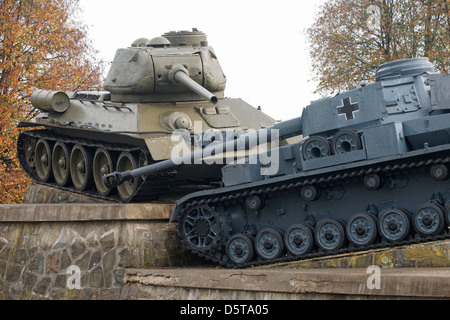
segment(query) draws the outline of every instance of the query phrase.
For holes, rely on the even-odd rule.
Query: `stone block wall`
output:
[[[180,244],[175,225],[163,219],[151,219],[149,205],[140,205],[49,204],[45,205],[0,205],[0,299],[117,299],[120,293],[126,268],[174,267],[196,263],[196,258],[189,254]]]

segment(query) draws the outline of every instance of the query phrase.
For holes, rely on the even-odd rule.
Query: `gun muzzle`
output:
[[[209,91],[192,79],[191,79],[189,75],[189,71],[181,64],[173,65],[169,73],[169,80],[173,82],[181,84],[185,87],[205,98],[212,103],[215,104],[218,102],[218,98],[214,94]]]
[[[214,104],[218,102],[218,98],[213,94],[193,80],[185,72],[180,70],[181,71],[177,71],[174,75],[174,80],[179,83],[183,84],[186,87],[198,94],[204,97]]]
[[[124,172],[115,172],[108,174],[103,175],[102,178],[104,185],[108,188],[110,188],[118,186],[127,180],[131,180],[134,178],[131,174],[129,170]]]

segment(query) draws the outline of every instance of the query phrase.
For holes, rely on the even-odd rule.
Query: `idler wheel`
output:
[[[279,230],[272,228],[265,228],[258,232],[255,238],[255,249],[257,253],[262,259],[266,260],[270,260],[275,259],[279,257],[283,254],[284,250],[283,233]]]
[[[412,224],[415,231],[419,234],[423,236],[432,236],[440,234],[443,230],[445,226],[445,217],[444,219],[445,212],[444,208],[439,205],[432,203],[426,203],[418,206],[414,212],[412,216]]]
[[[366,246],[374,243],[376,239],[378,234],[377,227],[377,222],[376,217],[370,214],[364,213],[357,213],[350,218],[347,223],[346,228],[346,234],[348,239],[353,245],[358,246]]]
[[[392,208],[394,209],[389,209],[381,213],[379,217],[378,227],[380,235],[386,240],[390,242],[402,241],[407,238],[410,233],[411,225],[409,212],[404,209],[400,208]]]
[[[141,176],[134,178],[130,180],[125,181],[117,187],[118,192],[120,196],[123,200],[128,201],[132,198],[138,189],[142,181]],[[116,171],[123,172],[130,170],[136,169],[138,162],[132,154],[128,152],[123,152],[118,156]]]
[[[35,149],[35,162],[36,172],[38,177],[42,182],[46,182],[50,180],[52,176],[52,149],[49,142],[42,138],[37,141]]]
[[[88,189],[92,186],[93,182],[92,167],[92,158],[93,158],[91,149],[84,147],[77,143],[72,149],[70,159],[70,173],[73,184],[75,188],[82,191]]]
[[[284,240],[285,246],[289,253],[295,256],[299,256],[308,254],[313,249],[315,244],[314,239],[314,232],[312,228],[306,225],[302,224],[294,224],[288,228],[284,234]]]
[[[69,149],[65,143],[61,142],[56,142],[53,149],[52,160],[52,170],[54,178],[56,182],[59,186],[65,186],[69,184],[70,180],[70,169],[69,165],[70,161],[70,154]]]
[[[103,175],[108,174],[114,171],[115,166],[115,162],[109,151],[104,148],[98,148],[95,153],[93,160],[93,174],[94,180],[98,193],[104,196],[110,194],[111,188],[106,187],[103,181]]]
[[[228,241],[226,247],[226,253],[228,257],[233,263],[238,264],[242,264],[250,262],[253,258],[254,254],[254,249],[253,245],[254,239],[250,235],[244,234],[236,234],[231,237]]]
[[[331,251],[341,249],[344,245],[346,241],[345,232],[345,226],[343,222],[331,218],[327,218],[322,220],[316,225],[315,232],[315,239],[318,246],[325,251]]]

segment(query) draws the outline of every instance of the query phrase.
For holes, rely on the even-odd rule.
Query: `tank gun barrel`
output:
[[[194,160],[203,159],[210,156],[222,154],[226,152],[247,149],[249,148],[249,141],[256,142],[257,145],[261,142],[271,142],[272,135],[270,134],[272,130],[277,130],[277,136],[279,141],[302,134],[302,117],[298,117],[293,119],[277,123],[272,126],[242,135],[237,139],[226,142],[222,144],[218,143],[182,156],[172,158],[131,170],[123,172],[115,172],[103,175],[103,182],[108,188],[117,186],[126,181],[142,175],[145,175],[169,169],[183,163],[194,163]]]
[[[188,74],[184,71],[183,70],[179,70],[174,73],[173,77],[174,81],[183,85],[187,88],[188,88],[194,92],[204,97],[209,101],[214,104],[218,103],[218,98],[212,93],[190,78]]]

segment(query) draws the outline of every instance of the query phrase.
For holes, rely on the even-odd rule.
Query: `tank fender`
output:
[[[207,189],[206,191],[201,191],[186,195],[180,199],[176,200],[170,219],[170,222],[178,222],[183,208],[185,203],[194,199],[195,198],[200,198],[205,195],[210,194]]]

